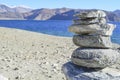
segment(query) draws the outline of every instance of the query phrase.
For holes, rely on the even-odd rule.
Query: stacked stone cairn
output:
[[[68,80],[112,80],[112,79],[107,76],[106,78],[104,75],[104,77],[100,75],[96,73],[96,74],[94,77],[92,72],[92,74],[89,73],[89,76],[84,74],[84,78],[83,79],[83,74],[80,73],[81,71],[79,72],[79,70],[82,66],[82,70],[84,68],[86,68],[88,72],[90,69],[94,69],[95,70],[100,69],[100,70],[113,65],[117,63],[120,56],[118,52],[115,50],[114,50],[112,45],[111,38],[110,38],[115,27],[115,25],[107,23],[106,16],[105,12],[101,10],[89,10],[82,13],[76,15],[74,16],[78,17],[77,19],[73,21],[75,23],[69,27],[69,31],[75,33],[75,35],[73,37],[73,43],[78,46],[80,47],[73,51],[71,58],[71,67],[69,63],[69,68],[68,67],[66,68],[68,65],[64,65],[63,67],[63,71],[67,77]],[[67,72],[74,72],[72,65],[73,64],[80,67],[78,67],[78,71],[75,74],[79,73],[79,79],[72,76],[72,78],[69,77],[71,76],[67,76],[72,74]],[[119,80],[120,80],[120,78],[118,79],[113,78],[113,80]],[[68,71],[68,70],[72,70],[73,71]],[[84,73],[84,70],[81,72]],[[91,74],[92,76],[92,77],[90,76]],[[97,79],[96,77],[97,74]]]

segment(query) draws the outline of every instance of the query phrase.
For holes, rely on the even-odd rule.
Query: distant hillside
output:
[[[44,8],[40,9],[35,9],[33,10],[28,8],[22,7],[17,7],[11,8],[5,5],[0,5],[0,19],[19,19],[34,20],[71,20],[75,17],[72,16],[77,13],[80,13],[86,10],[84,9],[75,9],[65,8],[49,9]],[[104,11],[106,12],[108,21],[119,21],[120,23],[120,10],[117,10],[112,12],[108,11]]]
[[[45,8],[42,8],[42,9],[37,9],[27,13],[24,13],[24,17],[25,19],[30,19],[30,20],[48,20],[57,15],[60,15],[60,14],[70,11],[70,9],[67,9],[67,8],[61,8],[61,9],[45,9]],[[58,20],[59,18],[56,18],[51,20]],[[65,18],[63,17],[63,18]],[[64,19],[63,20],[64,20]]]
[[[51,9],[41,8],[43,9],[37,9],[30,12],[24,13],[24,17],[25,19],[36,20],[72,20],[73,19],[73,15],[77,13],[79,13],[85,10],[79,9],[75,9],[65,8]]]
[[[32,9],[23,7],[22,6],[18,6],[18,7],[11,8],[16,12],[23,13],[32,11]]]
[[[115,21],[120,22],[120,15],[118,15],[114,12],[108,12],[106,11],[108,21]]]
[[[25,19],[36,20],[71,20],[75,17],[72,16],[77,13],[80,13],[86,10],[82,9],[71,9],[67,8],[53,9],[46,9],[42,8],[44,9],[37,9],[30,12],[24,13],[24,17]],[[108,21],[120,21],[120,10],[119,13],[117,12],[104,11],[106,12]]]
[[[120,16],[120,10],[115,10],[114,13],[119,16]]]
[[[23,13],[31,11],[33,9],[30,9],[22,7],[16,7],[12,8],[2,4],[0,4],[0,19],[24,19],[23,14]]]

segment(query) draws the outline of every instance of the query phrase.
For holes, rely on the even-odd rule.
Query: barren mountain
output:
[[[24,7],[16,7],[12,8],[5,5],[0,5],[0,19],[15,19],[13,20],[19,19],[34,20],[71,20],[75,17],[72,16],[77,13],[79,13],[85,11],[85,9],[77,9],[63,8],[49,9],[45,8],[37,9],[32,10],[32,9]],[[106,12],[108,21],[120,21],[120,10],[115,10],[117,11],[104,11]]]
[[[31,11],[31,9],[22,7],[16,7],[12,8],[2,4],[0,6],[0,19],[24,19],[24,18],[22,13]]]

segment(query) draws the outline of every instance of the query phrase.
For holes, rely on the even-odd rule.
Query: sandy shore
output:
[[[0,74],[8,78],[10,79],[8,80],[65,80],[65,78],[63,74],[62,75],[61,67],[65,62],[69,61],[71,53],[76,47],[72,42],[72,38],[59,37],[42,34],[38,33],[21,30],[5,28],[0,28]]]

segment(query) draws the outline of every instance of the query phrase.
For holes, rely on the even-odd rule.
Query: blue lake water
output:
[[[38,32],[51,35],[60,36],[70,37],[73,36],[73,33],[68,32],[68,28],[72,23],[72,21],[62,20],[55,20],[41,21],[27,20],[0,20],[0,27],[5,27],[14,28],[26,30],[31,31]],[[110,38],[112,38],[112,42],[119,43],[120,45],[120,23],[118,22],[112,22],[110,23],[116,24],[117,27],[116,28],[113,33],[112,37]]]

